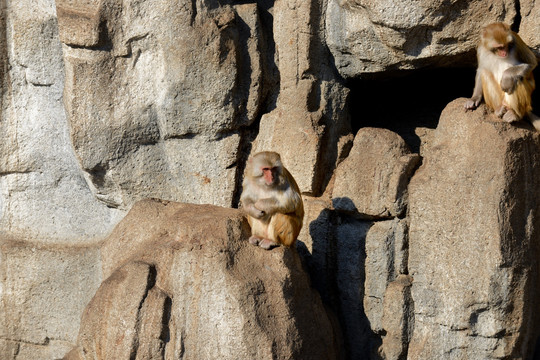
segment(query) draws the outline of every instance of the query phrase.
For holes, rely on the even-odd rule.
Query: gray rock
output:
[[[521,20],[518,32],[520,36],[526,43],[537,55],[540,54],[540,35],[538,31],[538,24],[537,20],[540,16],[540,5],[534,1],[530,0],[519,0]]]
[[[324,0],[315,1],[298,1],[276,2],[273,9],[273,39],[277,47],[276,60],[279,71],[279,93],[275,109],[263,115],[261,120],[257,138],[253,142],[252,153],[267,150],[279,152],[288,169],[294,176],[302,192],[317,196],[323,192],[343,151],[351,143],[350,129],[346,105],[349,91],[329,64],[331,56],[326,48],[321,16]]]
[[[401,247],[404,243],[403,220],[396,219],[378,222],[368,222],[342,217],[334,227],[332,235],[328,240],[335,244],[329,245],[330,251],[326,256],[331,258],[326,265],[328,273],[326,278],[335,281],[324,289],[326,300],[336,308],[342,326],[348,358],[377,358],[378,354],[388,354],[390,359],[396,353],[402,354],[407,352],[408,337],[403,337],[405,333],[410,335],[413,322],[411,316],[412,302],[405,295],[405,290],[398,290],[404,275],[396,271],[396,264],[405,256]],[[333,289],[336,293],[332,294]]]
[[[453,58],[472,52],[476,45],[481,26],[496,21],[512,23],[516,15],[515,2],[511,0],[453,2],[427,0],[417,1],[413,0],[401,1],[329,0],[326,13],[327,43],[334,57],[337,69],[344,78],[359,77],[367,73],[376,73],[393,70],[417,69],[429,65],[444,65],[451,62]]]
[[[364,265],[365,269],[364,295],[363,299],[364,311],[369,321],[371,330],[378,334],[383,333],[383,304],[389,284],[396,279],[398,275],[403,274],[400,263],[403,262],[405,249],[401,248],[405,242],[403,228],[403,222],[398,219],[388,221],[384,221],[376,222],[372,225],[367,234],[365,240],[365,250],[366,256]],[[400,269],[400,273],[395,271]]]
[[[313,285],[320,293],[325,304],[334,311],[342,328],[348,358],[377,357],[377,353],[393,355],[406,353],[408,342],[401,334],[410,334],[413,321],[410,316],[414,307],[405,295],[404,291],[410,294],[409,290],[397,290],[396,285],[391,285],[407,273],[408,245],[408,236],[407,220],[397,218],[379,222],[362,221],[352,218],[332,209],[331,201],[328,197],[314,198],[304,196],[305,224],[299,237],[299,251],[308,267]]]
[[[382,326],[386,334],[382,337],[382,344],[379,353],[383,359],[394,360],[405,359],[407,355],[409,341],[412,335],[414,324],[414,303],[412,300],[410,288],[413,280],[410,276],[401,274],[396,279],[396,280],[388,284],[384,297],[383,306]]]
[[[99,250],[96,246],[90,247],[65,247],[32,243],[2,237],[0,250],[2,261],[0,276],[2,280],[2,290],[0,294],[0,358],[5,359],[59,359],[74,345],[79,327],[81,313],[96,291],[101,281],[101,270],[99,264]]]
[[[334,237],[336,244],[334,285],[337,292],[336,296],[340,310],[338,314],[345,338],[345,346],[348,358],[355,359],[365,357],[370,353],[371,343],[373,336],[369,323],[364,310],[363,301],[365,294],[364,284],[365,280],[365,240],[372,223],[353,220],[343,223],[335,229]]]
[[[2,107],[0,122],[0,231],[0,264],[0,359],[59,359],[74,345],[80,321],[80,315],[101,281],[97,243],[107,235],[124,213],[109,208],[94,198],[83,178],[69,138],[68,126],[62,102],[64,75],[61,44],[58,35],[54,0],[34,1],[22,0],[0,5],[0,25],[3,35],[0,40],[0,96]]]
[[[68,242],[90,243],[105,236],[120,219],[123,214],[108,208],[93,197],[82,176],[69,139],[68,127],[62,102],[63,76],[62,48],[59,40],[53,1],[34,1],[20,0],[0,9],[2,26],[9,29],[0,44],[0,61],[3,69],[8,70],[1,78],[3,112],[0,124],[0,131],[3,135],[0,147],[0,229],[13,236],[49,243]]]
[[[502,124],[483,110],[463,114],[461,100],[448,106],[437,130],[417,128],[424,164],[407,187],[418,160],[395,133],[379,129],[361,129],[354,141],[349,127],[348,90],[340,75],[348,80],[378,73],[387,77],[400,70],[470,63],[481,25],[494,21],[512,22],[526,42],[540,55],[539,6],[533,1],[382,1],[346,0],[229,2],[211,1],[19,0],[0,5],[0,69],[1,105],[0,128],[0,359],[59,359],[78,343],[67,358],[84,359],[83,348],[101,358],[178,358],[272,358],[340,358],[339,348],[345,348],[350,358],[423,359],[454,359],[531,358],[540,330],[536,312],[538,273],[538,137],[526,123]],[[241,242],[246,230],[239,214],[233,210],[155,202],[140,202],[101,248],[102,241],[138,199],[148,197],[232,206],[238,196],[242,170],[249,151],[278,150],[304,192],[306,216],[297,247],[325,304],[313,291],[295,252],[279,248],[266,253]],[[103,272],[106,279],[85,314],[79,332],[80,315],[100,284]],[[343,329],[345,346],[341,345],[334,317],[323,308],[332,308]]]
[[[335,279],[335,263],[336,243],[333,235],[335,226],[336,215],[331,209],[331,204],[329,199],[317,198],[303,196],[304,210],[304,224],[298,238],[297,247],[301,255],[309,270],[313,287],[318,290],[325,303],[332,304],[334,295]]]

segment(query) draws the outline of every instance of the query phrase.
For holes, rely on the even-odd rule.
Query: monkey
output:
[[[241,206],[247,214],[247,218],[251,228],[251,235],[249,243],[267,250],[280,245],[291,247],[295,242],[302,227],[304,212],[303,201],[297,184],[293,177],[283,165],[279,153],[264,151],[254,155],[248,160],[244,176],[242,193],[240,199]]]
[[[475,84],[472,97],[464,104],[466,110],[473,110],[477,108],[483,99],[489,108],[493,109],[497,116],[507,122],[516,122],[527,116],[535,128],[540,132],[540,119],[532,113],[531,95],[535,87],[535,81],[532,72],[537,65],[537,60],[535,55],[527,46],[517,33],[511,31],[508,25],[499,22],[486,25],[481,32],[481,38],[477,48],[477,55],[478,65],[475,80]]]

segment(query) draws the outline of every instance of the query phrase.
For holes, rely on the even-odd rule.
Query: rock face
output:
[[[101,283],[101,275],[99,250],[98,246],[65,246],[31,243],[2,236],[0,277],[2,281],[0,308],[0,359],[60,359],[72,348],[77,336],[81,314]]]
[[[240,130],[254,121],[260,106],[262,76],[260,22],[255,4],[234,7],[184,1],[183,7],[171,1],[154,4],[136,1],[125,2],[121,11],[115,1],[101,0],[87,7],[71,1],[57,1],[60,38],[65,45],[66,80],[64,99],[71,128],[71,138],[86,178],[96,196],[110,206],[126,209],[137,199],[151,197],[231,206],[236,180],[236,164],[241,138]],[[204,157],[191,157],[194,152],[205,153]]]
[[[397,201],[409,210],[390,214],[372,212],[369,218],[356,204],[377,204],[378,187],[364,193],[354,189],[359,184],[369,187],[364,172],[372,173],[371,163],[391,169],[408,150],[394,145],[401,144],[384,129],[361,129],[357,134],[349,157],[336,170],[333,191],[327,199],[305,198],[306,227],[300,237],[303,252],[316,287],[337,315],[341,324],[348,358],[421,359],[466,359],[534,358],[536,342],[540,333],[540,325],[535,310],[540,270],[535,260],[540,254],[538,206],[539,160],[539,136],[528,123],[513,125],[502,123],[482,107],[474,112],[463,112],[464,99],[450,103],[442,114],[437,128],[424,149],[423,164],[411,177],[403,176],[403,181],[408,184],[408,195]],[[399,194],[399,182],[377,181],[380,186],[391,184],[382,194]],[[357,147],[368,133],[373,147]],[[344,192],[349,196],[348,206],[341,206]],[[397,176],[401,172],[394,170],[387,172]],[[339,176],[348,180],[341,186]],[[357,162],[356,168],[350,165],[349,160]]]
[[[477,1],[459,2],[455,1],[411,0],[397,2],[389,1],[342,0],[329,0],[326,15],[327,42],[336,62],[336,66],[342,76],[348,78],[392,70],[414,69],[430,64],[438,64],[451,62],[455,58],[473,50],[478,40],[479,28],[483,25],[498,21],[512,23],[516,15],[516,1],[502,0],[489,2]],[[519,15],[525,15],[524,32],[533,31],[535,20],[534,14],[538,7],[529,2]],[[539,39],[531,33],[528,40]]]
[[[411,289],[414,305],[415,327],[408,354],[413,358],[469,358],[496,359],[508,357],[531,358],[540,331],[535,303],[538,296],[539,269],[537,259],[540,254],[538,232],[540,228],[539,151],[540,140],[528,123],[521,128],[497,121],[492,115],[485,121],[481,110],[470,113],[463,113],[463,100],[451,103],[443,113],[423,165],[412,179],[409,189],[410,202],[409,271],[414,280]]]
[[[274,19],[273,37],[277,51],[276,61],[279,65],[280,86],[275,109],[262,116],[258,135],[253,144],[253,153],[264,150],[270,150],[280,152],[284,162],[296,179],[301,191],[319,196],[331,177],[331,173],[344,150],[350,147],[351,136],[350,132],[349,117],[345,107],[349,92],[337,75],[334,68],[328,65],[329,54],[325,44],[323,18],[324,1],[311,1],[293,0],[293,1],[276,1],[273,11]]]
[[[535,52],[537,55],[540,51],[540,39],[538,35],[537,28],[537,24],[534,19],[537,19],[540,14],[540,5],[534,1],[528,0],[523,1],[519,1],[522,17],[519,29],[519,33],[522,38]]]
[[[365,128],[358,132],[348,157],[337,168],[328,200],[305,198],[306,225],[299,238],[307,249],[305,257],[316,288],[321,292],[323,299],[336,312],[342,328],[347,359],[376,358],[387,353],[387,358],[399,359],[406,355],[408,342],[412,329],[410,290],[411,278],[407,275],[408,241],[408,219],[404,218],[407,201],[406,187],[418,162],[418,156],[411,153],[407,146],[399,136],[385,129]]]
[[[318,294],[312,290],[296,251],[282,247],[269,252],[250,245],[247,241],[250,229],[240,211],[210,206],[190,205],[149,200],[137,203],[105,243],[103,247],[105,280],[84,312],[77,346],[65,359],[165,359],[174,358],[197,359],[207,358],[234,359],[338,359],[337,338]]]
[[[464,1],[264,0],[257,1],[11,0],[0,5],[0,321],[0,359],[60,359],[71,349],[70,358],[233,358],[466,359],[539,358],[538,276],[538,136],[527,123],[501,124],[482,108],[464,114],[461,100],[450,103],[437,124],[441,110],[451,100],[472,93],[474,49],[481,26],[494,21],[507,21],[540,56],[539,4],[531,0]],[[260,253],[242,242],[246,229],[238,211],[206,206],[140,201],[145,198],[236,207],[248,154],[262,150],[278,151],[303,191],[306,213],[296,252],[280,249]],[[132,214],[116,227],[135,203]]]
[[[112,207],[128,209],[134,201],[147,197],[232,206],[238,182],[238,160],[246,160],[242,150],[247,139],[246,131],[258,117],[268,89],[267,82],[271,68],[261,51],[267,48],[258,7],[255,3],[235,6],[204,1],[164,2],[158,5],[136,1],[123,2],[122,12],[113,0],[94,1],[91,6],[59,0],[57,4],[60,38],[65,45],[66,80],[64,99],[71,128],[71,139],[86,178],[95,196]],[[290,148],[292,152],[282,151],[284,159],[298,177],[301,188],[307,192],[319,191],[326,174],[319,174],[321,166],[333,168],[337,159],[339,138],[348,134],[347,114],[342,112],[348,92],[327,65],[321,65],[324,56],[322,42],[314,47],[299,35],[319,32],[317,16],[303,17],[304,12],[319,13],[317,2],[301,2],[293,12],[285,2],[279,2],[274,8],[275,32],[268,37],[281,50],[275,61],[280,62],[280,95],[277,100],[277,109],[268,114],[261,127],[259,146],[264,146],[265,150]],[[296,158],[298,153],[286,140],[291,136],[297,137],[304,161],[287,161]],[[307,99],[315,91],[323,94],[316,100]],[[288,93],[296,93],[298,101],[292,101]],[[205,153],[203,158],[191,156],[196,152]],[[297,34],[299,38],[291,42],[291,34]],[[312,70],[322,75],[308,75]],[[126,89],[137,89],[135,94]]]
[[[59,41],[54,1],[34,1],[16,1],[7,8],[2,6],[0,22],[4,35],[0,39],[1,82],[2,90],[1,94],[2,108],[0,126],[2,137],[0,144],[0,223],[1,229],[13,235],[48,243],[56,243],[91,242],[97,237],[102,236],[120,220],[120,213],[110,209],[93,197],[82,176],[69,139],[68,127],[62,102],[62,93],[64,77],[61,45]]]
[[[0,359],[59,359],[73,346],[79,326],[81,313],[101,283],[100,261],[98,243],[123,216],[120,211],[109,208],[93,196],[82,175],[70,141],[68,127],[62,100],[64,73],[61,44],[59,40],[54,1],[22,1],[2,2],[0,10],[0,135]]]

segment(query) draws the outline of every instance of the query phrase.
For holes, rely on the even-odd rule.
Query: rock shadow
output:
[[[366,314],[364,307],[365,284],[366,238],[368,231],[373,226],[373,221],[362,219],[358,213],[344,213],[329,209],[323,209],[316,219],[307,224],[312,242],[311,255],[305,245],[299,242],[298,249],[304,259],[312,280],[312,286],[320,293],[324,304],[336,314],[343,334],[346,359],[377,358],[376,351],[382,343],[381,335],[375,333]],[[353,202],[345,197],[343,201]]]

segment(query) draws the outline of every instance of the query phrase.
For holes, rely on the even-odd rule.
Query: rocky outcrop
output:
[[[490,359],[513,357],[532,359],[540,330],[539,321],[534,311],[540,274],[536,259],[540,254],[538,206],[539,190],[538,156],[539,137],[530,124],[524,122],[512,125],[500,121],[482,107],[474,112],[464,112],[462,99],[450,103],[442,114],[438,126],[425,147],[422,165],[413,173],[405,171],[401,175],[408,191],[399,192],[400,182],[377,181],[378,185],[391,184],[382,194],[401,194],[397,201],[406,211],[389,214],[372,213],[369,217],[352,204],[377,204],[377,186],[364,193],[354,189],[361,184],[366,188],[371,183],[364,178],[375,169],[395,169],[387,173],[399,176],[395,166],[408,150],[400,145],[401,139],[392,136],[384,129],[361,129],[356,136],[350,155],[336,170],[333,190],[327,198],[305,198],[306,225],[300,237],[301,247],[316,287],[338,315],[342,328],[348,358],[421,359]],[[348,207],[338,207],[348,189],[350,199]],[[373,148],[358,146],[368,134]],[[343,176],[349,182],[340,185],[337,176]]]
[[[326,64],[322,35],[318,25],[319,3],[302,1],[293,11],[285,1],[274,6],[274,34],[264,34],[259,6],[255,4],[233,5],[184,1],[183,6],[163,1],[159,6],[135,1],[124,2],[122,10],[113,0],[97,0],[90,6],[78,6],[78,2],[58,0],[57,5],[61,40],[65,45],[66,80],[64,99],[71,128],[71,139],[87,181],[95,196],[112,207],[128,209],[134,201],[147,197],[229,206],[233,205],[245,155],[242,151],[249,138],[250,125],[261,116],[261,108],[270,100],[267,96],[272,85],[272,66],[264,50],[272,47],[280,50],[272,60],[279,64],[280,88],[275,109],[263,118],[255,148],[280,149],[283,157],[297,177],[303,192],[320,192],[328,173],[321,173],[321,168],[333,168],[345,142],[338,140],[349,133],[347,114],[343,112],[348,91],[338,80],[335,71]],[[302,34],[316,34],[308,42]],[[193,153],[205,153],[204,157],[192,157]],[[299,139],[291,144],[290,137]],[[137,89],[136,94],[126,89]]]
[[[282,247],[269,252],[248,244],[249,226],[240,211],[210,206],[180,204],[150,200],[137,203],[103,245],[105,280],[84,312],[77,346],[65,359],[162,359],[167,358],[210,359],[337,359],[339,354],[338,342],[328,316],[318,294],[313,290],[296,251]]]
[[[415,326],[409,350],[410,358],[444,358],[448,357],[478,359],[531,358],[540,332],[536,308],[540,275],[537,260],[540,254],[540,216],[540,171],[540,139],[530,124],[524,123],[517,126],[504,123],[490,115],[486,118],[481,110],[465,113],[462,109],[464,100],[457,100],[449,105],[444,111],[422,166],[413,178],[409,187],[410,206],[409,255],[409,272],[414,279],[411,289],[414,306]]]
[[[332,194],[334,207],[338,210],[356,212],[367,218],[381,218],[402,216],[406,207],[408,182],[420,160],[419,154],[412,154],[402,138],[390,131],[384,129],[364,128],[359,130],[355,137],[353,146],[349,155],[340,165],[335,172],[335,180]]]
[[[293,1],[276,1],[273,11],[274,19],[273,37],[277,51],[276,57],[280,79],[276,108],[262,116],[257,137],[253,143],[253,151],[272,150],[280,153],[289,170],[294,174],[301,191],[317,196],[321,194],[329,181],[336,164],[350,147],[351,140],[349,116],[346,107],[349,91],[339,78],[334,68],[329,64],[331,56],[326,47],[323,21],[324,1],[311,1],[293,0]]]
[[[325,304],[336,314],[343,336],[343,351],[346,358],[382,358],[386,359],[449,358],[494,359],[508,357],[532,358],[540,331],[535,310],[539,269],[535,261],[540,247],[537,237],[538,216],[537,170],[539,137],[529,123],[509,125],[486,113],[483,107],[474,112],[463,112],[463,99],[448,104],[425,152],[422,166],[412,175],[417,159],[399,139],[384,129],[364,129],[358,133],[348,159],[338,167],[331,191],[322,198],[305,197],[306,217],[298,249]],[[311,358],[312,353],[302,353],[307,335],[318,329],[324,332],[307,336],[319,342],[318,356],[333,358],[339,353],[340,343],[332,318],[310,287],[296,251],[280,248],[265,253],[245,244],[248,229],[240,213],[216,207],[146,201],[137,204],[102,246],[103,277],[107,278],[85,312],[77,346],[67,359],[122,357],[126,354],[164,358],[181,350],[185,357],[203,357],[200,339],[194,340],[189,334],[209,334],[204,351],[214,357],[278,357]],[[388,184],[385,193],[398,195],[401,212],[365,214],[357,210],[332,206],[340,198],[338,175],[353,180],[351,161],[361,161],[364,170],[376,165],[404,163],[398,181],[378,182]],[[371,152],[361,146],[368,133],[377,145]],[[276,335],[278,346],[269,351],[268,334]],[[236,334],[239,328],[245,332],[222,341],[219,334]],[[293,328],[297,341],[282,340]],[[294,326],[283,320],[295,315]],[[323,323],[313,324],[313,313]],[[238,324],[238,317],[252,325]],[[313,308],[300,310],[308,302]],[[217,321],[208,314],[220,314]],[[260,319],[271,319],[272,326]],[[406,192],[402,185],[411,182]]]
[[[538,51],[539,39],[536,22],[539,6],[532,1],[499,0],[494,2],[472,1],[433,1],[429,0],[417,1],[410,0],[397,2],[387,1],[342,0],[329,0],[326,15],[327,42],[336,62],[336,66],[342,76],[349,78],[361,77],[367,74],[421,68],[427,65],[446,65],[460,60],[464,54],[472,53],[478,40],[479,28],[483,25],[498,21],[509,23],[522,23],[515,30],[523,34],[524,40]]]
[[[299,237],[306,249],[304,256],[312,277],[314,286],[322,294],[323,300],[337,313],[344,336],[344,345],[348,358],[376,358],[384,351],[396,359],[406,356],[408,340],[412,327],[410,292],[410,279],[407,274],[408,240],[408,219],[404,218],[407,205],[407,185],[418,163],[418,154],[411,154],[407,146],[399,136],[385,129],[365,128],[358,132],[348,157],[336,169],[327,198],[305,198],[306,225]]]
[[[502,124],[482,109],[464,114],[459,101],[449,104],[437,126],[441,109],[451,100],[471,93],[475,47],[480,26],[493,21],[507,21],[540,56],[539,7],[533,0],[461,1],[266,0],[254,1],[18,0],[0,6],[0,290],[0,359],[59,359],[79,343],[70,356],[83,356],[82,349],[117,357],[190,354],[197,358],[208,358],[204,342],[214,341],[211,355],[230,355],[228,329],[237,330],[231,340],[244,355],[290,357],[311,347],[330,357],[403,359],[426,358],[534,358],[539,322],[533,310],[538,297],[537,167],[538,137],[526,123]],[[242,176],[248,154],[261,150],[278,150],[302,189],[307,212],[296,252],[280,249],[262,253],[243,245],[243,221],[237,211],[187,205],[142,202],[133,209],[141,215],[118,226],[109,241],[103,242],[135,203],[148,196],[173,201],[237,207]],[[310,289],[298,256],[302,259],[328,314]],[[194,339],[192,330],[207,334],[209,340]],[[80,315],[94,296],[84,315],[84,325],[79,332]],[[305,309],[296,301],[307,301],[313,307]],[[332,332],[342,329],[342,343]],[[163,223],[174,217],[176,224]]]

